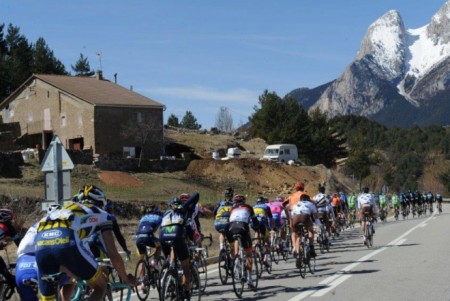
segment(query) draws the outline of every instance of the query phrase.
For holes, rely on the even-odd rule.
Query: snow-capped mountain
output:
[[[409,125],[414,123],[423,124],[433,123],[450,124],[450,97],[450,62],[450,0],[448,0],[432,18],[429,24],[417,29],[406,29],[402,19],[400,13],[394,10],[388,12],[370,25],[363,39],[355,60],[347,67],[339,78],[332,82],[313,89],[300,88],[289,93],[298,99],[301,104],[312,110],[316,108],[326,112],[331,116],[353,114],[366,116],[387,124]],[[407,113],[407,120],[397,117],[401,113]],[[448,107],[447,114],[443,114],[442,109]]]

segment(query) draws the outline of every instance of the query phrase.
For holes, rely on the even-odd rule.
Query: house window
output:
[[[67,122],[66,119],[66,117],[65,116],[61,116],[61,127],[65,127]]]
[[[124,146],[123,149],[123,156],[126,158],[135,158],[136,156],[135,147],[130,147]]]
[[[50,91],[47,91],[47,98],[50,98]]]
[[[137,112],[137,122],[140,123],[142,122],[142,113],[141,112]]]
[[[29,98],[29,89],[26,89],[25,94],[25,99],[28,100]]]
[[[28,113],[28,120],[29,122],[33,121],[33,113],[34,112],[30,111]]]
[[[78,125],[81,127],[83,124],[83,114],[84,113],[80,112],[78,118]]]

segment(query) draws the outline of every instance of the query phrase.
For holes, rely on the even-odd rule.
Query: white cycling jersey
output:
[[[317,208],[314,203],[306,201],[307,202],[301,201],[294,206],[292,213],[293,215],[304,214],[309,214],[318,213]]]
[[[370,193],[363,193],[359,195],[357,199],[358,203],[358,209],[360,209],[364,206],[374,206],[375,204],[375,203],[374,199]]]
[[[31,254],[35,252],[35,239],[37,234],[37,230],[39,223],[39,222],[30,227],[27,231],[25,235],[22,239],[18,247],[17,252],[17,256],[18,258],[26,254]]]

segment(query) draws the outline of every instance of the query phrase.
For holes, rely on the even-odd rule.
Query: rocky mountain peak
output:
[[[445,44],[450,41],[450,0],[448,0],[433,17],[427,28],[427,35],[433,42],[436,46],[438,43]]]
[[[362,41],[357,57],[357,59],[370,58],[372,62],[379,66],[383,70],[387,80],[394,80],[402,75],[405,56],[405,27],[401,16],[397,10],[391,10],[370,25]]]

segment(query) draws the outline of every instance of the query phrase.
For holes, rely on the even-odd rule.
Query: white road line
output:
[[[394,244],[397,246],[399,246],[403,244],[407,239],[402,239],[400,240]]]
[[[318,288],[305,291],[290,299],[287,301],[299,301],[311,295],[314,297],[320,297],[324,295],[345,281],[353,275],[346,275],[345,273],[350,271],[360,264],[366,261],[372,257],[388,249],[388,246],[392,246],[399,245],[406,241],[405,237],[415,230],[421,227],[428,222],[434,217],[432,216],[427,219],[414,227],[410,229],[397,238],[392,241],[385,246],[366,255],[359,259],[355,262],[345,267],[333,275],[327,278],[318,284],[323,285],[330,285],[325,288]]]
[[[351,275],[343,275],[331,283],[328,287],[320,290],[313,294],[312,295],[311,297],[321,297],[326,294],[330,291],[337,287],[338,285],[344,282],[351,277],[353,276]]]

